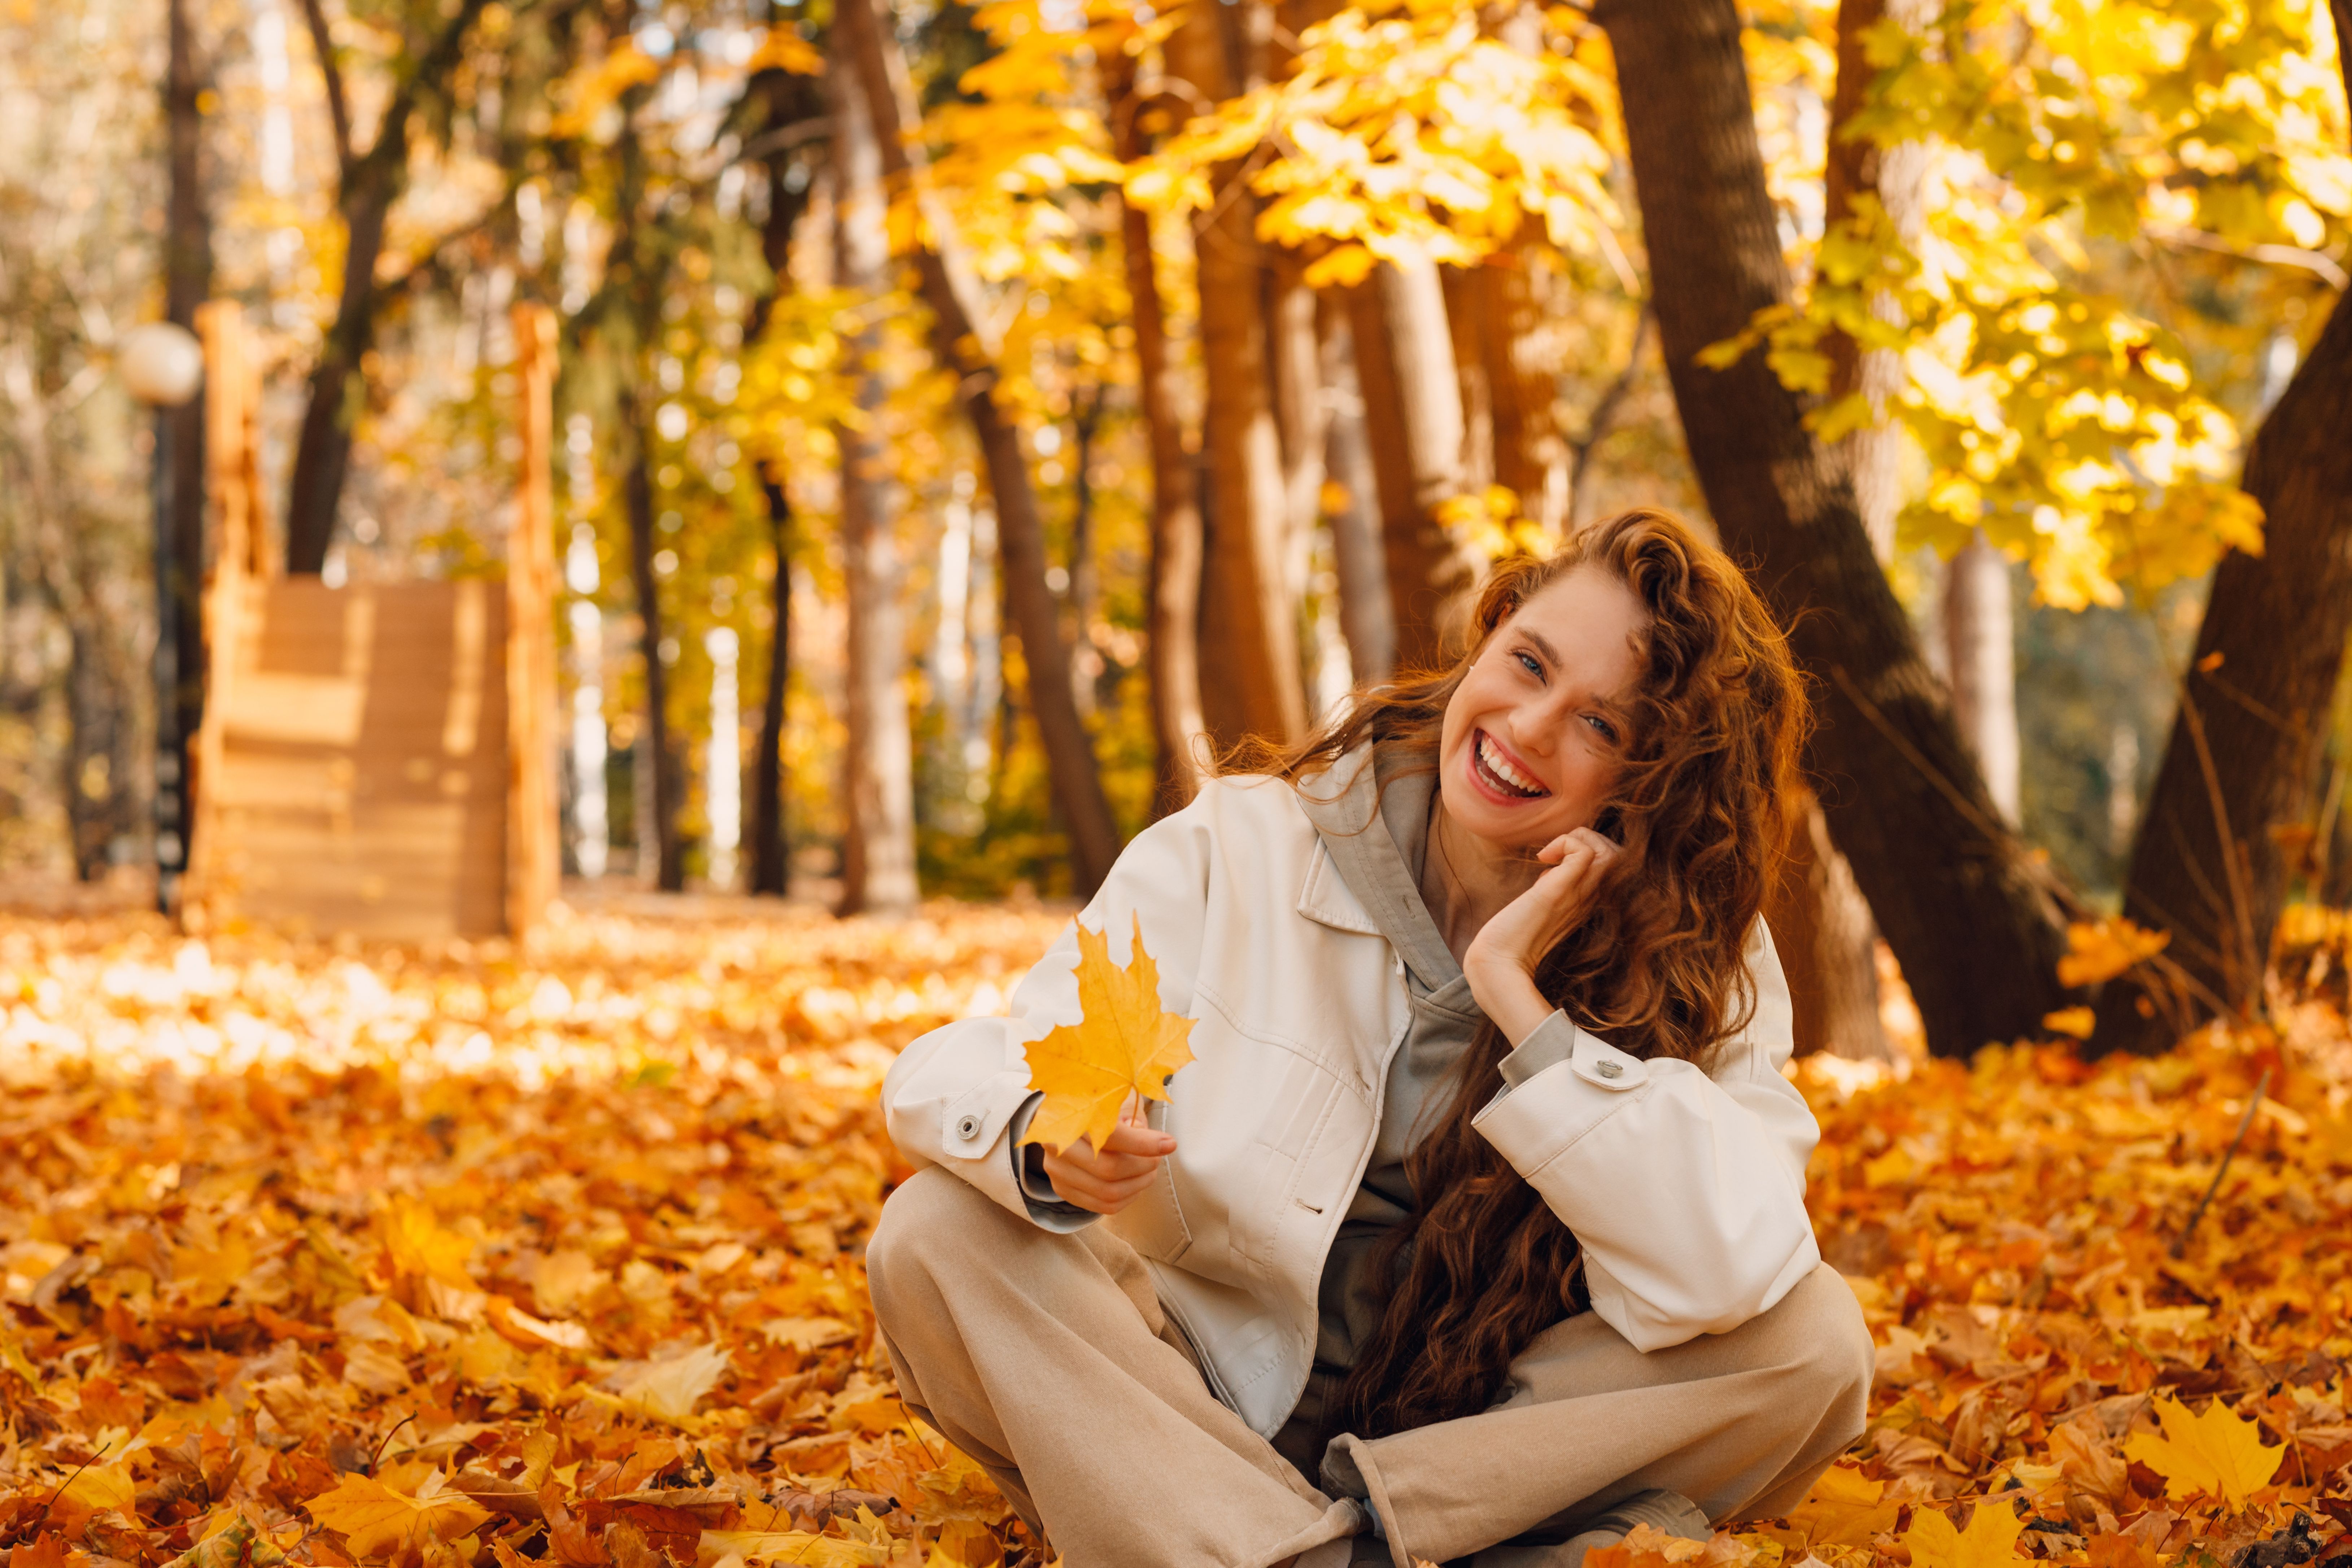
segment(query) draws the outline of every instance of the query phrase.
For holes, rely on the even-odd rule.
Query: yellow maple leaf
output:
[[[2269,1483],[2283,1462],[2285,1445],[2262,1445],[2256,1421],[2240,1418],[2217,1399],[2199,1416],[2175,1400],[2158,1395],[2154,1405],[2164,1436],[2137,1432],[2125,1442],[2124,1453],[2166,1478],[2168,1495],[2178,1499],[2200,1494],[2222,1498],[2233,1510],[2246,1508],[2253,1492]]]
[[[1910,1529],[1901,1538],[1910,1552],[1913,1568],[2002,1568],[2018,1559],[2017,1543],[2024,1526],[2008,1504],[1990,1500],[1978,1505],[1966,1531],[1956,1530],[1941,1510],[1927,1507],[1919,1510]]]
[[[1788,1515],[1790,1526],[1801,1531],[1807,1545],[1868,1546],[1875,1533],[1892,1530],[1899,1515],[1898,1503],[1882,1501],[1886,1483],[1867,1479],[1857,1470],[1835,1466],[1822,1474],[1801,1502]]]
[[[1081,956],[1076,971],[1083,1020],[1076,1026],[1063,1025],[1025,1048],[1033,1086],[1045,1095],[1023,1142],[1066,1148],[1084,1137],[1097,1149],[1118,1124],[1119,1112],[1130,1093],[1165,1100],[1167,1078],[1194,1058],[1187,1043],[1193,1021],[1167,1012],[1160,1005],[1158,968],[1143,945],[1138,917],[1129,965],[1122,971],[1109,960],[1107,933],[1075,928]]]
[[[431,1490],[413,1498],[394,1490],[381,1480],[354,1473],[344,1475],[336,1487],[304,1504],[313,1520],[322,1528],[342,1534],[354,1558],[363,1560],[389,1556],[405,1543],[456,1540],[491,1518],[491,1514],[457,1490]],[[438,1472],[426,1479],[428,1488],[440,1480]]]

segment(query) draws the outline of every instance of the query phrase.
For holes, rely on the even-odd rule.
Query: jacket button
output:
[[[1622,1076],[1623,1068],[1620,1063],[1610,1059],[1601,1059],[1595,1064],[1595,1071],[1604,1079],[1614,1079]]]
[[[981,1127],[980,1119],[976,1116],[968,1114],[959,1121],[956,1130],[959,1137],[969,1140],[976,1136]]]

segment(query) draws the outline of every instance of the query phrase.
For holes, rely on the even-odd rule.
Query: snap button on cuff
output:
[[[1621,1064],[1613,1060],[1602,1059],[1595,1064],[1595,1071],[1604,1079],[1614,1079],[1622,1076],[1622,1068]]]
[[[968,1140],[976,1136],[981,1127],[981,1121],[977,1116],[967,1114],[957,1122],[956,1129],[959,1137]]]

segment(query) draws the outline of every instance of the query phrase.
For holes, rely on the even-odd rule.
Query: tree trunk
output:
[[[1768,904],[1768,921],[1779,941],[1795,1003],[1799,1047],[1861,1058],[1886,1059],[1893,1054],[1879,1011],[1875,921],[1849,864],[1831,838],[1820,801],[1808,792],[1788,871]],[[1883,154],[1874,143],[1845,139],[1838,133],[1863,107],[1874,72],[1863,53],[1862,34],[1885,14],[1885,0],[1845,0],[1841,8],[1825,196],[1827,221],[1834,226],[1851,216],[1857,193],[1874,190],[1914,242],[1923,223],[1920,184],[1924,148]],[[1882,564],[1892,559],[1899,490],[1900,430],[1885,421],[1854,432],[1843,442],[1862,521]],[[1902,363],[1891,351],[1861,353],[1842,333],[1831,345],[1838,394],[1863,389],[1881,410],[1901,385]]]
[[[1264,300],[1265,274],[1254,228],[1257,208],[1237,162],[1214,171],[1215,205],[1194,227],[1202,355],[1206,383],[1204,446],[1210,474],[1200,646],[1202,710],[1209,731],[1222,749],[1254,735],[1280,744],[1303,734],[1307,719],[1295,605],[1287,590],[1288,515],[1282,439],[1272,395],[1272,367]],[[1167,43],[1170,68],[1206,101],[1221,101],[1242,91],[1241,73],[1232,68],[1219,7],[1194,7]]]
[[[1596,12],[1616,53],[1628,143],[1647,239],[1659,331],[1693,463],[1727,549],[1750,566],[1818,689],[1821,711],[1810,757],[1817,775],[1838,783],[1824,799],[1831,833],[1846,854],[1918,1001],[1932,1050],[1952,1056],[2041,1031],[2041,1018],[2062,1003],[2054,969],[2063,947],[2063,923],[2039,869],[2001,820],[1876,560],[1843,463],[1803,428],[1804,402],[1782,386],[1759,353],[1718,373],[1696,364],[1699,351],[1741,331],[1757,310],[1788,301],[1791,292],[1759,150],[1733,0],[1611,0]]]
[[[791,501],[779,460],[772,458],[759,465],[774,573],[772,586],[772,634],[761,703],[759,750],[753,763],[750,826],[751,891],[755,895],[785,896],[790,884],[787,783],[782,754],[791,662],[792,563],[793,525]],[[766,165],[768,205],[761,234],[762,255],[771,273],[771,286],[751,306],[742,338],[747,351],[756,347],[777,304],[791,289],[791,246],[799,220],[806,211],[812,181],[796,192],[786,178],[793,163],[789,152],[771,155]],[[765,73],[770,134],[824,112],[806,78],[779,70]]]
[[[646,696],[646,741],[651,755],[649,803],[637,816],[641,823],[650,822],[654,841],[654,886],[661,891],[682,891],[684,887],[683,842],[678,822],[685,792],[684,760],[671,728],[667,709],[668,670],[662,647],[667,637],[656,566],[656,533],[650,462],[651,433],[643,411],[633,400],[629,408],[633,450],[625,485],[633,583],[637,602]],[[641,829],[636,848],[641,875],[648,846]]]
[[[1315,530],[1320,519],[1331,411],[1322,375],[1317,295],[1303,280],[1303,267],[1297,258],[1276,247],[1265,250],[1266,320],[1276,421],[1281,441],[1284,502],[1283,591],[1294,632],[1299,621]]]
[[[289,492],[287,517],[287,570],[290,575],[320,574],[333,538],[340,499],[347,479],[354,423],[367,397],[359,364],[372,341],[377,300],[374,274],[390,208],[396,196],[398,178],[390,166],[373,158],[361,165],[338,205],[348,236],[337,314],[324,339],[310,377],[308,399],[298,439]],[[387,125],[383,135],[405,145],[405,128]]]
[[[882,159],[865,91],[854,68],[837,58],[825,79],[832,110],[835,284],[858,300],[855,329],[845,320],[847,379],[863,418],[857,426],[836,426],[834,437],[840,455],[840,524],[847,626],[842,913],[904,914],[917,904],[912,794],[912,749],[905,689],[906,638],[901,594],[905,574],[897,542],[897,489],[878,432],[887,396],[879,364],[881,301],[891,281]]]
[[[1384,262],[1348,294],[1357,368],[1378,484],[1385,561],[1395,637],[1395,669],[1404,673],[1440,666],[1452,626],[1451,608],[1475,580],[1475,568],[1439,517],[1438,509],[1462,490],[1463,414],[1442,285],[1434,264],[1423,259],[1405,267]]]
[[[1790,990],[1796,1054],[1820,1051],[1852,1059],[1892,1060],[1894,1053],[1882,1022],[1875,952],[1876,930],[1848,861],[1833,846],[1820,802],[1807,792],[1779,884],[1768,898],[1766,915]]]
[[[1146,616],[1150,697],[1156,747],[1155,809],[1165,813],[1190,803],[1207,768],[1199,675],[1198,625],[1203,533],[1192,465],[1180,416],[1183,390],[1168,355],[1166,323],[1155,268],[1149,213],[1126,202],[1121,193],[1121,234],[1138,363],[1139,396],[1147,429],[1153,480]],[[1134,89],[1134,58],[1119,49],[1106,63],[1106,94],[1113,109],[1117,156],[1130,163],[1149,153]]]
[[[1541,254],[1542,238],[1530,227],[1524,227],[1513,242],[1482,265],[1466,269],[1444,268],[1445,297],[1453,328],[1470,447],[1485,453],[1484,472],[1468,475],[1472,486],[1492,483],[1512,490],[1522,515],[1556,532],[1565,528],[1568,490],[1568,449],[1554,421],[1555,385],[1543,352],[1544,312],[1536,293],[1534,270]]]
[[[751,826],[751,893],[783,897],[789,892],[790,872],[786,779],[782,752],[791,660],[792,549],[793,522],[790,500],[781,479],[771,475],[762,479],[774,573],[772,587],[772,626],[761,714],[759,752],[754,761]]]
[[[156,733],[159,784],[184,807],[190,745],[202,721],[205,665],[200,596],[204,580],[206,486],[204,400],[200,397],[163,416],[169,426],[168,519],[157,520],[166,533],[166,548],[157,558],[169,563],[169,578],[156,587],[172,604],[170,693],[159,689]],[[165,319],[194,332],[197,310],[211,294],[213,279],[211,219],[203,183],[201,94],[205,86],[188,16],[188,0],[169,0],[169,67],[165,92],[169,155],[165,269]],[[184,865],[187,823],[181,819],[157,825],[180,838],[180,857],[159,856],[159,862]]]
[[[1955,721],[1983,773],[1989,791],[2006,821],[2014,826],[2020,819],[2021,753],[2015,696],[2013,611],[2009,563],[1980,533],[1945,564],[1941,621]]]
[[[918,184],[917,200],[927,233],[916,258],[923,296],[932,313],[936,357],[961,374],[957,393],[982,452],[994,501],[1005,591],[1023,648],[1029,701],[1045,754],[1055,804],[1070,838],[1076,889],[1083,896],[1098,887],[1118,853],[1121,840],[1101,783],[1092,744],[1070,696],[1070,653],[1061,636],[1054,596],[1047,586],[1044,530],[1016,426],[996,400],[998,344],[950,213]],[[843,0],[834,24],[849,34],[843,49],[856,60],[888,179],[900,184],[913,182],[922,153],[906,135],[920,124],[905,62],[881,0]]]
[[[425,95],[441,92],[457,66],[465,37],[488,0],[458,0],[439,33],[402,79],[383,111],[374,143],[363,156],[351,149],[340,68],[328,47],[323,20],[314,5],[309,12],[334,117],[342,171],[336,203],[347,234],[338,310],[310,378],[309,397],[296,447],[287,510],[287,567],[290,574],[317,574],[323,567],[348,472],[354,421],[366,402],[361,366],[373,338],[378,299],[374,275],[390,210],[405,185],[412,121]]]
[[[2105,1048],[2163,1049],[2202,1016],[2258,1006],[2273,929],[2287,890],[2290,865],[2277,831],[2309,820],[2352,616],[2352,311],[2340,297],[2310,353],[2256,433],[2246,458],[2243,488],[2265,508],[2265,546],[2260,557],[2233,552],[2218,567],[2175,721],[2135,844],[2122,906],[2126,918],[2172,935],[2166,956],[2181,972],[2169,985],[2117,982],[2100,999],[2095,1044]]]
[[[1825,223],[1834,226],[1851,218],[1858,195],[1874,194],[1904,241],[1916,249],[1925,235],[1924,182],[1928,153],[1925,143],[1906,142],[1884,150],[1871,141],[1848,139],[1841,133],[1864,106],[1876,70],[1866,59],[1864,34],[1891,14],[1904,27],[1916,29],[1933,17],[1935,6],[1916,0],[1842,0],[1838,18],[1837,67],[1825,171]],[[1881,563],[1893,558],[1896,513],[1900,510],[1900,429],[1885,416],[1887,405],[1906,382],[1900,357],[1891,350],[1863,351],[1840,332],[1828,342],[1835,396],[1859,390],[1868,397],[1880,421],[1853,432],[1843,442],[1853,475],[1856,504]],[[1880,296],[1873,310],[1891,317],[1896,309],[1890,298]]]
[[[1348,494],[1331,521],[1335,571],[1338,581],[1342,634],[1348,644],[1353,679],[1358,685],[1388,679],[1395,666],[1396,631],[1387,580],[1379,510],[1379,487],[1367,426],[1365,402],[1359,378],[1352,330],[1346,311],[1325,302],[1322,379],[1331,405],[1327,470]]]

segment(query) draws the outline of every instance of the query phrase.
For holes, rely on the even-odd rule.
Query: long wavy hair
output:
[[[1756,1002],[1742,950],[1785,851],[1810,707],[1780,630],[1735,563],[1669,512],[1635,510],[1593,527],[1553,557],[1507,560],[1486,579],[1468,629],[1471,647],[1450,667],[1360,689],[1341,714],[1298,746],[1230,758],[1227,770],[1271,773],[1298,784],[1370,742],[1387,778],[1435,768],[1444,714],[1469,666],[1494,634],[1533,596],[1570,572],[1598,568],[1629,588],[1645,609],[1628,752],[1600,825],[1623,845],[1587,917],[1541,960],[1533,977],[1539,991],[1574,1020],[1634,1057],[1698,1060],[1747,1021]],[[1503,1394],[1509,1363],[1540,1330],[1586,1307],[1576,1237],[1471,1124],[1500,1084],[1499,1063],[1511,1046],[1489,1021],[1463,1058],[1444,1114],[1406,1157],[1415,1207],[1373,1255],[1373,1276],[1388,1291],[1381,1317],[1328,1413],[1326,1432],[1379,1436],[1482,1411]]]

